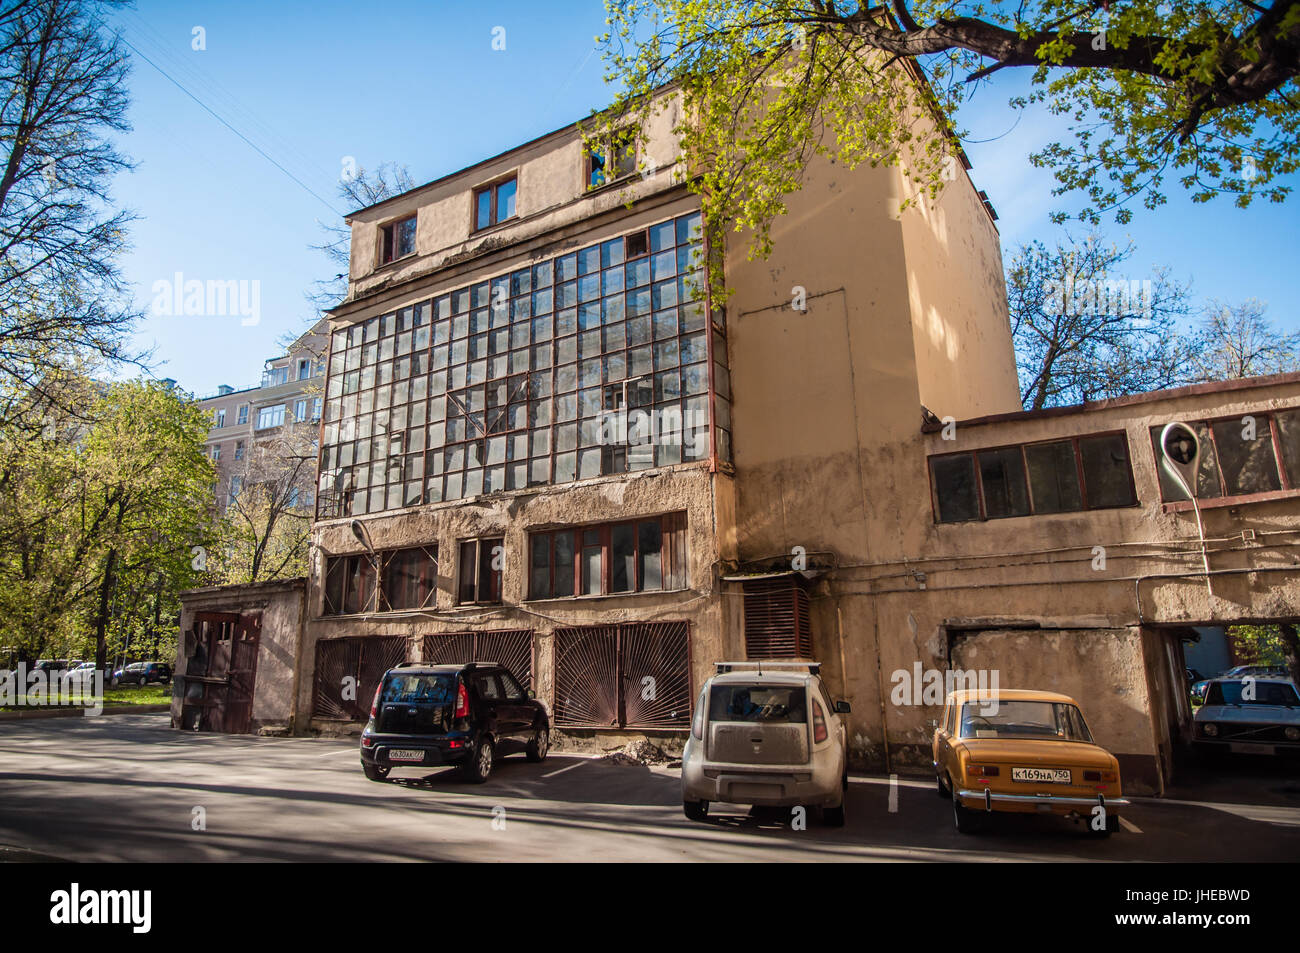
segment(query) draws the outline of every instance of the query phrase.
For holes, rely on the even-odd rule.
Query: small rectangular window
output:
[[[215,428],[221,428],[225,426],[226,413],[225,409],[218,409],[215,414]]]
[[[1236,496],[1280,490],[1281,486],[1269,420],[1266,415],[1255,415],[1244,418],[1212,423],[1214,441],[1227,496]]]
[[[247,424],[248,421],[249,405],[245,404],[241,404],[238,408],[237,415],[237,423],[241,425]]]
[[[474,229],[480,230],[500,223],[514,217],[516,213],[517,178],[511,178],[474,190]]]
[[[1029,499],[1022,454],[1019,447],[992,450],[981,451],[977,454],[984,497],[986,519],[1029,515]]]
[[[504,539],[500,537],[461,541],[457,600],[459,604],[493,604],[502,602],[502,581],[504,554]]]
[[[1121,507],[1136,503],[1126,437],[1122,433],[1079,438],[1078,442],[1083,470],[1086,499],[1089,509]]]
[[[1223,493],[1218,463],[1214,453],[1214,446],[1208,426],[1203,423],[1193,422],[1188,425],[1196,432],[1200,449],[1196,490],[1198,499],[1210,499],[1222,497]],[[1180,501],[1188,499],[1188,495],[1162,465],[1162,452],[1158,443],[1165,425],[1156,425],[1150,429],[1151,444],[1155,457],[1162,499],[1166,501]]]
[[[973,455],[964,453],[931,458],[932,478],[939,522],[944,523],[980,519]]]
[[[1030,445],[1024,447],[1034,514],[1044,514],[1079,511],[1083,509],[1076,459],[1072,441],[1060,441],[1051,443]]]
[[[257,424],[257,429],[266,429],[283,425],[285,417],[285,405],[279,404],[261,408],[258,413]]]
[[[592,146],[586,151],[587,181],[587,189],[594,189],[629,176],[635,173],[637,166],[635,133],[630,130],[622,130]]]
[[[1292,488],[1300,487],[1300,408],[1275,414],[1280,441],[1281,457],[1286,471],[1288,484]]]
[[[381,264],[386,264],[412,254],[416,251],[416,236],[417,216],[413,215],[384,226],[380,229],[381,235]]]
[[[237,461],[243,460],[244,455],[244,450],[245,446],[244,441],[240,440],[235,443],[234,458]]]

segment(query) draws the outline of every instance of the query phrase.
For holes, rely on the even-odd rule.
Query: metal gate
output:
[[[187,670],[185,675],[204,686],[199,725],[201,730],[228,733],[249,733],[252,727],[251,720],[261,622],[260,614],[196,613],[194,622],[196,639],[202,645],[208,661],[205,672]]]
[[[409,641],[403,636],[350,637],[317,641],[313,690],[313,717],[356,720],[367,720],[374,694],[384,673],[407,659]]]
[[[669,729],[689,727],[691,696],[688,622],[672,622],[560,628],[555,630],[555,724],[564,727],[581,727]]]
[[[422,657],[424,662],[434,664],[476,661],[500,664],[510,671],[525,688],[532,688],[534,650],[533,645],[533,630],[493,630],[430,634],[423,636]]]

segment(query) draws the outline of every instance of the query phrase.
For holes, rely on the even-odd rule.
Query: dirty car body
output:
[[[721,802],[774,807],[801,806],[821,808],[827,824],[842,825],[847,777],[846,730],[840,715],[850,710],[846,702],[833,702],[815,663],[717,663],[718,672],[705,683],[698,699],[682,761],[682,794],[686,816],[702,821],[710,803]]]
[[[1203,753],[1226,754],[1300,755],[1300,701],[1294,684],[1286,678],[1245,677],[1212,679],[1206,687],[1203,703],[1194,716],[1194,746]]]
[[[938,795],[952,799],[955,825],[963,834],[979,829],[985,816],[994,813],[1035,813],[1077,817],[1086,822],[1090,831],[1104,837],[1118,827],[1118,809],[1130,803],[1123,799],[1118,760],[1094,741],[1077,703],[1070,697],[1053,692],[1005,690],[994,692],[963,690],[948,694],[943,718],[932,739]]]

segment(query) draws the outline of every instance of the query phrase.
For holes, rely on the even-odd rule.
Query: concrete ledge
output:
[[[32,707],[11,711],[0,712],[0,721],[69,717],[98,717],[86,715],[87,707],[64,707],[60,708],[42,707]],[[159,704],[157,705],[129,705],[107,706],[99,713],[103,715],[138,714],[166,712],[170,710],[170,704]]]

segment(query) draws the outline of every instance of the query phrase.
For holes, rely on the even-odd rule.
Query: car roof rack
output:
[[[775,670],[806,670],[814,676],[819,676],[821,663],[813,661],[783,660],[755,660],[751,661],[731,661],[715,662],[715,674],[726,674],[736,670],[755,670],[761,675],[764,669]]]
[[[467,670],[476,668],[479,663],[474,662],[460,663],[434,662],[416,661],[403,661],[392,668],[423,667],[448,666],[460,666]]]

